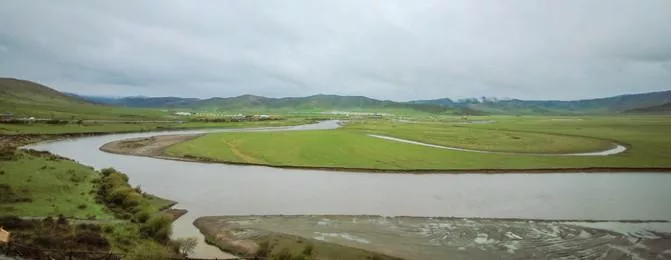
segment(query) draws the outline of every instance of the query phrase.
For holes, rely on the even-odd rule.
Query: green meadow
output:
[[[435,118],[418,122],[402,122],[390,120],[365,120],[349,122],[345,127],[333,130],[294,132],[232,133],[208,134],[193,140],[172,146],[165,152],[171,156],[198,158],[210,161],[305,167],[359,168],[389,170],[416,169],[457,170],[482,169],[536,169],[606,167],[627,168],[671,168],[671,139],[666,137],[671,131],[671,117],[660,116],[656,117],[492,117],[472,118],[472,120],[491,120],[496,122],[485,124],[465,124],[459,118]],[[376,134],[447,146],[491,151],[521,153],[517,154],[489,154],[448,150],[396,142],[371,137],[367,134]],[[608,156],[560,156],[547,154],[599,151],[610,148],[613,142],[621,143],[629,148],[624,153]]]

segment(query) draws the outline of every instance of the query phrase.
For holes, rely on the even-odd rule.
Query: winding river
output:
[[[108,142],[124,139],[174,134],[191,134],[209,132],[307,130],[336,128],[339,124],[333,120],[316,124],[291,127],[159,132],[108,135],[73,139],[37,144],[28,148],[49,151],[97,168],[113,167],[128,174],[132,185],[140,185],[144,191],[178,201],[177,207],[190,211],[173,225],[175,236],[199,236],[199,232],[190,224],[196,217],[210,215],[341,214],[355,215],[360,214],[398,216],[439,216],[550,219],[587,219],[610,220],[632,219],[647,220],[671,220],[671,174],[637,172],[622,173],[472,174],[422,174],[352,173],[310,170],[281,169],[257,166],[241,166],[177,161],[112,154],[99,151],[99,147]],[[223,257],[217,249],[200,243],[194,257]]]

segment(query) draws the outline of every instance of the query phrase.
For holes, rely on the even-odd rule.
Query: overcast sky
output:
[[[531,99],[575,99],[671,89],[671,0],[536,0],[516,1],[382,0],[378,1],[356,0],[199,1],[133,0],[120,1],[72,0],[3,0],[0,10],[0,76],[34,80],[63,91],[87,94],[123,96],[131,95],[205,97],[251,94],[275,97],[319,94],[362,95],[376,98],[398,100],[489,96]]]

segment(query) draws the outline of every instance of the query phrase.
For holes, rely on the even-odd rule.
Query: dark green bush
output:
[[[148,219],[140,228],[140,232],[144,235],[148,237],[152,238],[157,241],[164,243],[169,241],[169,238],[172,232],[172,219],[166,215],[162,214],[159,214]]]

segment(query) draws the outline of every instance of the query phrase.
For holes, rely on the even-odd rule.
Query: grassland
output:
[[[667,117],[494,117],[487,119],[497,121],[490,124],[461,124],[451,119],[434,119],[419,123],[402,123],[386,120],[353,122],[343,128],[334,130],[298,132],[246,133],[233,133],[211,134],[173,146],[165,151],[170,156],[197,158],[214,161],[282,166],[374,169],[387,170],[477,170],[486,169],[509,170],[543,169],[610,168],[671,168],[671,139],[666,137],[671,131],[671,118]],[[630,147],[627,151],[618,155],[589,157],[486,154],[445,150],[378,139],[366,136],[371,133],[379,134],[450,146],[497,151],[547,153],[566,152],[581,152],[599,150],[616,141]]]
[[[56,216],[60,214],[69,217],[79,218],[114,219],[113,215],[104,210],[104,206],[96,203],[93,185],[92,181],[98,178],[98,174],[92,169],[68,160],[57,160],[47,157],[31,155],[25,152],[19,152],[16,160],[0,161],[0,183],[8,185],[16,196],[24,199],[24,201],[16,203],[0,204],[0,212],[4,215],[29,216]]]
[[[92,133],[107,133],[136,132],[189,129],[224,128],[243,128],[256,127],[285,126],[305,124],[313,121],[306,118],[290,118],[285,120],[263,121],[225,122],[199,122],[195,121],[189,122],[111,122],[84,122],[80,124],[76,123],[60,124],[34,123],[30,124],[4,124],[0,123],[0,135],[31,134],[44,134],[48,135],[61,134]]]

